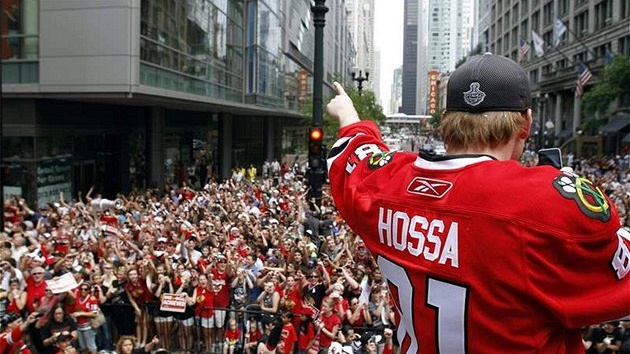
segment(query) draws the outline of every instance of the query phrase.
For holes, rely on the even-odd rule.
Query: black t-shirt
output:
[[[326,288],[324,284],[320,282],[314,286],[308,284],[303,287],[303,297],[306,298],[310,297],[313,301],[314,306],[318,309],[321,308],[322,301],[325,296]]]
[[[41,339],[42,341],[58,333],[63,334],[69,334],[73,331],[77,331],[77,326],[75,321],[71,318],[66,318],[61,322],[57,322],[54,320],[48,321],[41,330]],[[47,346],[43,346],[40,348],[41,354],[49,354],[57,352],[57,347],[53,344]]]

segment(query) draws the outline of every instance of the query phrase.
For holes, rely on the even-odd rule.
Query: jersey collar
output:
[[[473,164],[486,161],[497,160],[493,157],[485,154],[470,154],[456,155],[434,156],[421,152],[420,152],[418,157],[414,163],[415,166],[419,168],[433,170],[445,170],[458,169]]]

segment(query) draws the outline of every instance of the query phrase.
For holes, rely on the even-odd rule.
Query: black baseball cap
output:
[[[446,111],[480,112],[495,111],[523,111],[531,107],[531,95],[529,78],[525,70],[517,63],[507,57],[486,53],[482,55],[470,58],[453,72],[449,79],[447,86],[447,96]]]

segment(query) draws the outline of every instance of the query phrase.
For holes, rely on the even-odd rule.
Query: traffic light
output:
[[[311,198],[315,198],[318,204],[321,202],[322,194],[322,189],[325,173],[325,159],[323,145],[324,134],[322,129],[318,127],[312,127],[309,133],[309,149],[308,160],[309,164],[308,179],[310,187],[309,192]]]
[[[320,127],[315,127],[310,130],[309,135],[309,166],[311,169],[315,168],[319,168],[322,162],[323,142],[323,131]]]

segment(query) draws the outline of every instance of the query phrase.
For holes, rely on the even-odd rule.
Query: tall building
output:
[[[370,76],[369,80],[362,84],[366,89],[375,90],[377,87],[372,79],[376,73],[375,57],[374,36],[374,0],[346,0],[346,9],[348,13],[348,24],[349,30],[352,36],[355,52],[355,61],[353,71],[358,74],[359,69],[363,73],[368,72]]]
[[[421,5],[420,0],[405,0],[404,6],[403,55],[402,78],[402,104],[399,112],[415,116],[417,107],[417,84],[419,76],[418,67],[419,32]]]
[[[376,97],[376,102],[382,106],[383,104],[380,90],[381,86],[381,69],[380,71],[381,63],[381,52],[375,49],[374,56],[374,68],[378,69],[373,70],[369,77],[372,82],[372,86]]]
[[[535,127],[534,133],[543,138],[542,144],[546,146],[558,146],[580,136],[583,122],[592,117],[586,117],[581,108],[581,98],[579,90],[589,91],[593,85],[601,80],[604,69],[614,55],[630,55],[630,3],[626,0],[586,0],[574,2],[565,0],[535,1],[491,0],[489,26],[479,28],[482,32],[479,37],[488,39],[488,49],[495,54],[508,56],[519,61],[520,37],[528,41],[531,48],[522,61],[522,65],[529,73],[532,89]],[[630,94],[625,93],[609,108],[610,123],[590,134],[604,137],[604,152],[617,152],[621,140],[626,134],[630,142],[630,115],[614,115],[630,108]],[[578,88],[578,73],[584,73],[586,68],[593,75]],[[545,42],[538,47],[532,43],[533,31]],[[596,141],[589,146],[586,142],[582,148],[596,150]],[[554,27],[566,30],[554,32]]]
[[[306,143],[306,131],[299,108],[308,101],[312,91],[313,43],[314,30],[309,0],[230,0],[198,0],[176,1],[149,0],[73,1],[9,0],[2,2],[3,12],[12,14],[13,22],[2,28],[3,164],[5,193],[22,195],[31,203],[43,204],[58,197],[60,190],[70,197],[93,186],[106,197],[114,197],[115,193],[179,183],[185,181],[197,183],[209,176],[228,177],[232,166],[251,164],[260,166],[264,160],[294,156]],[[350,54],[345,14],[337,14],[344,0],[329,0],[325,38],[325,80],[347,71]]]
[[[456,63],[467,56],[471,50],[473,23],[473,0],[429,0],[428,13],[428,30],[427,61],[429,70],[437,70],[441,73],[451,72],[455,69]]]
[[[400,111],[399,110],[402,103],[402,82],[403,84],[402,66],[394,70],[390,96],[390,103],[389,112],[393,114]]]

